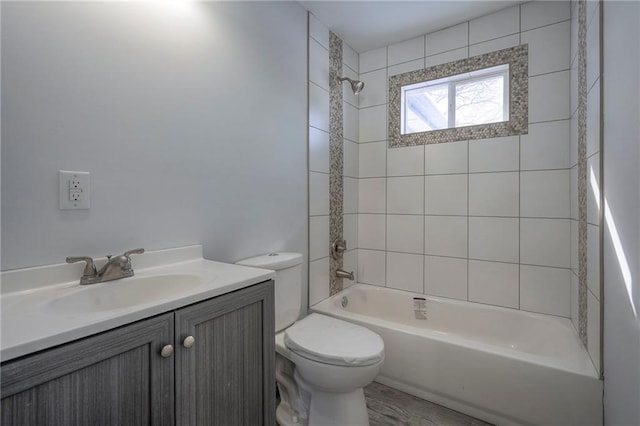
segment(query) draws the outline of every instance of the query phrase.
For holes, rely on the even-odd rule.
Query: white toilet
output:
[[[306,425],[357,426],[369,424],[363,388],[377,376],[384,358],[384,345],[380,336],[363,327],[327,316],[314,313],[296,322],[301,308],[302,273],[302,255],[295,253],[274,253],[243,260],[237,264],[276,271],[275,289],[276,377],[281,400],[276,413],[278,423],[283,426]]]

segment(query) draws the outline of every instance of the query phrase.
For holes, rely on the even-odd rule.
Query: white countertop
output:
[[[202,258],[202,246],[190,246],[181,248],[155,251],[131,257],[136,277],[83,286],[79,285],[79,279],[82,273],[82,265],[62,264],[2,272],[2,293],[0,297],[1,321],[0,358],[2,362],[130,323],[275,278],[274,271],[211,261]],[[155,275],[197,275],[200,283],[197,287],[189,287],[173,296],[127,307],[104,311],[81,313],[51,312],[45,308],[49,302],[64,295],[85,291],[94,286],[125,286],[128,280]],[[96,260],[98,265],[107,259]]]

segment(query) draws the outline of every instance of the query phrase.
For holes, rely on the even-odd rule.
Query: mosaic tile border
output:
[[[343,57],[343,51],[342,40],[330,31],[329,68],[329,86],[330,90],[329,127],[330,132],[329,139],[330,158],[329,181],[329,223],[330,243],[343,239],[343,109],[343,96],[342,83],[337,79],[341,76]],[[341,269],[343,265],[342,256],[337,259],[330,257],[330,271],[329,294],[333,295],[343,290],[343,279],[336,276],[337,269]]]
[[[587,139],[587,96],[588,92],[587,83],[587,33],[586,0],[578,0],[578,157],[578,281],[578,335],[586,348],[588,344],[588,337],[587,328],[588,324],[587,307],[587,218]]]
[[[528,44],[521,45],[469,58],[389,77],[389,111],[388,116],[389,148],[430,144],[464,140],[480,139],[504,136],[528,134]],[[446,77],[502,64],[509,64],[510,80],[510,120],[506,122],[439,130],[401,135],[400,131],[401,103],[401,86]]]

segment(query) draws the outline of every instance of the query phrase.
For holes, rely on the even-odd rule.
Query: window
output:
[[[389,77],[389,147],[395,147],[513,135],[527,133],[528,111],[528,45],[521,45],[515,47],[433,67]]]
[[[505,64],[467,73],[410,85],[402,86],[401,129],[401,134],[413,133],[434,130],[509,121],[508,95],[509,65]]]

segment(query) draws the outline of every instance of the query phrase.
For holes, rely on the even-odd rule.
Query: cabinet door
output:
[[[172,425],[174,421],[173,412],[174,390],[174,359],[161,357],[160,352],[162,347],[173,342],[174,326],[174,314],[170,313],[136,323],[3,364],[1,370],[1,425]]]
[[[176,343],[178,347],[176,353],[176,424],[181,425],[275,425],[275,386],[274,365],[275,353],[273,281],[269,281],[176,311]],[[184,348],[183,341],[188,336],[194,336],[195,342],[191,348]]]

